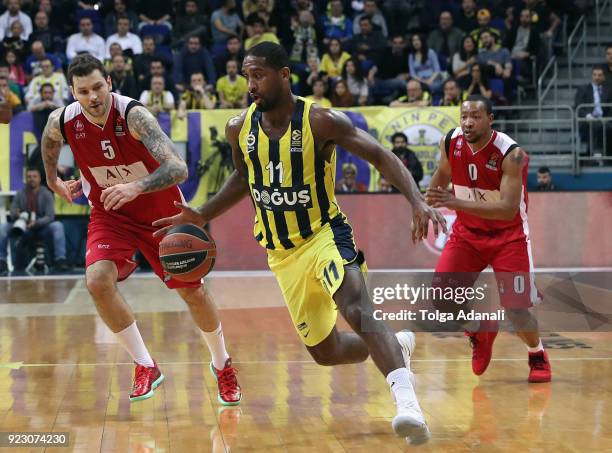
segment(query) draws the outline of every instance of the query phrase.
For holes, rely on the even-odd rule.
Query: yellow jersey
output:
[[[309,120],[309,114],[313,102],[298,96],[295,109],[288,128],[279,140],[270,140],[261,127],[261,113],[253,102],[249,108],[239,135],[239,144],[247,167],[250,192],[256,211],[254,234],[257,241],[264,247],[271,250],[287,250],[298,246],[332,220],[342,214],[337,203],[334,192],[336,163],[336,152],[334,147],[329,163],[316,152],[314,139]]]

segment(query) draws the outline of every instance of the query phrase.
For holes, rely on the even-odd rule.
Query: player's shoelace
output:
[[[219,385],[220,391],[224,396],[230,394],[230,395],[236,392],[239,388],[236,376],[236,369],[233,367],[228,367],[217,372],[217,378]]]

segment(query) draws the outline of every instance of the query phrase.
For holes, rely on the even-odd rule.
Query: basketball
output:
[[[211,236],[201,228],[192,224],[186,224],[172,228],[159,244],[159,256],[163,269],[175,279],[185,282],[197,281],[207,275],[214,266],[216,255],[216,245]]]

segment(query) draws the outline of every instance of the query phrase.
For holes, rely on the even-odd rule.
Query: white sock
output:
[[[212,357],[213,366],[218,370],[222,370],[225,366],[225,364],[229,356],[226,350],[224,342],[224,338],[221,324],[212,332],[207,332],[201,331],[206,342]]]
[[[531,347],[527,346],[527,348],[528,352],[533,353],[540,352],[538,351],[543,351],[544,349],[541,339],[540,338],[539,343],[536,347]]]
[[[474,333],[479,331],[480,327],[480,321],[478,320],[471,320],[464,324],[463,325],[463,326],[467,332]]]
[[[155,366],[153,360],[146,347],[136,324],[134,321],[130,326],[119,332],[115,333],[118,340],[136,363],[142,365],[149,367]]]
[[[410,379],[409,371],[405,368],[399,368],[392,371],[387,375],[386,379],[389,385],[397,405],[405,401],[416,401],[416,395]]]

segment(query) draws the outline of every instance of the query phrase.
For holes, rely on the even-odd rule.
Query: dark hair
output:
[[[246,56],[251,56],[265,59],[266,65],[278,70],[289,66],[288,56],[285,50],[281,45],[271,42],[262,42],[252,47],[246,52]]]
[[[68,81],[71,86],[73,85],[73,77],[83,77],[88,75],[97,70],[99,70],[102,76],[106,79],[108,75],[104,66],[97,58],[89,54],[79,54],[73,59],[68,68],[67,74]]]
[[[129,15],[128,17],[126,14],[123,14],[117,17],[117,23],[121,20],[126,20],[130,21]]]
[[[539,167],[537,172],[541,174],[548,173],[550,174],[551,172],[549,167],[547,166],[542,166],[540,167]]]
[[[452,82],[456,84],[458,88],[460,88],[458,82],[453,78],[449,78],[443,83],[442,88],[443,89],[445,88],[448,83]]]
[[[408,143],[408,139],[406,135],[402,132],[395,132],[391,137],[391,143],[393,144],[396,138],[403,138],[406,143]]]
[[[469,96],[468,96],[465,102],[480,102],[484,105],[486,113],[489,115],[493,113],[492,110],[492,104],[490,100],[485,97],[481,95],[471,95]]]
[[[93,25],[93,21],[91,17],[87,16],[82,16],[79,20],[79,25],[80,23],[80,22],[84,20],[88,20],[92,22]]]
[[[415,50],[412,46],[412,40],[414,36],[418,36],[421,42],[421,48],[419,51],[421,54],[421,63],[423,64],[427,61],[428,57],[428,47],[427,42],[423,34],[415,33],[411,36],[410,40],[410,44],[412,49],[412,53],[416,53],[416,48]],[[415,57],[416,59],[416,54]]]
[[[40,169],[36,167],[32,167],[28,166],[26,169],[26,173],[29,172],[34,171],[38,172],[39,176],[42,176],[41,170]]]
[[[246,25],[248,25],[252,26],[256,24],[259,24],[263,26],[264,28],[266,25],[266,23],[260,16],[256,15],[255,16],[249,17],[247,21],[246,20]]]
[[[338,42],[340,48],[339,53],[339,55],[342,55],[343,49],[342,43],[340,39],[336,38],[330,38],[329,42],[328,43],[328,47],[329,55],[332,56],[330,48],[331,48],[331,43],[334,41]]]
[[[474,64],[470,69],[470,77],[471,75],[471,71],[472,71],[474,67],[478,67],[480,71],[480,74],[481,82],[485,88],[489,89],[490,88],[488,71],[487,70],[486,66],[482,64]]]
[[[39,89],[39,94],[41,94],[41,96],[44,89],[44,88],[49,87],[55,92],[55,90],[54,86],[50,83],[46,82],[41,85]]]
[[[240,41],[241,41],[240,37],[238,35],[234,34],[231,35],[230,34],[226,40],[226,43],[230,41],[231,40],[236,39]]]
[[[372,16],[370,15],[364,15],[360,17],[359,21],[360,23],[364,21],[368,21],[369,23],[373,25]]]
[[[152,40],[155,44],[155,37],[151,35],[147,35],[143,37],[142,40],[144,43],[144,40]]]
[[[592,72],[596,70],[600,70],[604,72],[605,75],[605,67],[601,65],[596,65],[592,68]]]
[[[459,54],[462,61],[466,61],[472,56],[477,54],[478,52],[478,46],[476,42],[472,36],[471,35],[467,35],[463,38],[461,47],[459,51]],[[469,55],[468,55],[464,47],[464,46],[466,39],[470,39],[474,45],[473,52]]]
[[[335,82],[331,95],[331,102],[334,107],[350,107],[354,105],[354,100],[352,95],[350,92],[347,82],[341,79]],[[336,89],[339,84],[343,84],[345,88],[345,93],[341,97],[336,93]]]
[[[352,57],[345,61],[342,71],[342,77],[344,80],[348,80],[347,63],[352,62],[355,68],[355,72],[353,76],[359,83],[363,82],[365,77],[364,76],[360,61]]]

